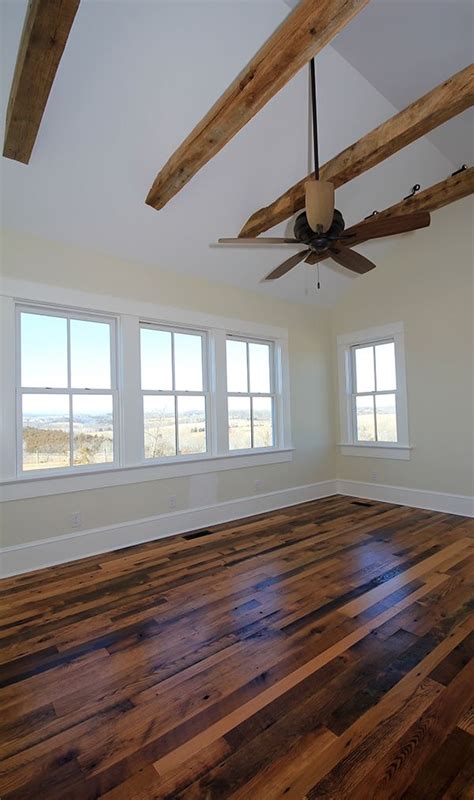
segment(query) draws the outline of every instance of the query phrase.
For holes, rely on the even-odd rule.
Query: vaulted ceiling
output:
[[[2,221],[7,227],[99,250],[124,258],[216,280],[262,293],[315,304],[333,305],[355,278],[334,264],[321,266],[322,292],[314,292],[313,269],[302,265],[274,284],[261,286],[259,279],[292,252],[275,249],[221,248],[213,246],[219,236],[235,236],[251,213],[274,198],[309,171],[307,70],[303,70],[159,213],[145,204],[144,199],[159,168],[286,15],[289,7],[281,0],[199,0],[189,2],[136,0],[113,3],[82,0],[57,74],[29,166],[2,158]],[[428,0],[373,0],[317,58],[321,160],[325,161],[470,61],[455,33],[443,37],[436,24],[427,24],[423,36],[416,37],[409,26],[412,13],[418,27]],[[398,201],[416,182],[425,187],[443,179],[469,157],[470,130],[467,112],[337,191],[337,204],[349,224]],[[5,113],[26,6],[24,0],[2,0],[2,113]],[[449,6],[458,26],[465,27],[466,0],[437,0],[437,7]],[[366,245],[359,249],[378,261],[395,240]],[[382,24],[377,7],[388,15]],[[284,223],[274,230],[288,230]]]

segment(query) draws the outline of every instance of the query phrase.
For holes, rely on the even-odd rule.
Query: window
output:
[[[0,289],[0,425],[2,444],[0,452],[0,488],[4,497],[15,499],[166,478],[235,469],[235,465],[250,466],[290,462],[292,457],[287,335],[286,329],[184,310],[153,306],[149,303],[93,295],[7,279]]]
[[[274,447],[274,384],[272,363],[273,359],[273,347],[271,343],[228,337],[226,344],[228,427],[229,450],[235,450]]]
[[[208,449],[207,440],[207,372],[205,368],[206,340],[205,334],[192,331],[159,327],[142,323],[140,330],[141,372],[141,385],[143,400],[144,438],[144,454],[146,459],[158,459],[173,456],[205,453]]]
[[[355,415],[354,426],[356,440],[360,442],[397,442],[396,392],[397,388],[395,362],[395,344],[393,340],[352,347],[353,411]]]
[[[20,423],[18,427],[18,458],[22,473],[40,470],[60,470],[115,463],[117,444],[114,423],[117,401],[115,358],[115,321],[106,318],[63,312],[41,310],[21,306],[18,310],[19,340],[19,362],[17,392],[17,410]]]
[[[405,380],[403,324],[399,323],[338,337],[342,449],[343,455],[376,455],[380,457],[409,458],[407,411]]]

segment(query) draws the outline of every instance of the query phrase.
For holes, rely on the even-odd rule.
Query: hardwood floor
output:
[[[269,800],[334,799],[472,800],[474,796],[474,644],[473,607],[474,521],[457,516],[336,496],[191,534],[174,537],[1,581],[0,735],[1,739],[0,794],[2,800],[196,800],[200,798]]]

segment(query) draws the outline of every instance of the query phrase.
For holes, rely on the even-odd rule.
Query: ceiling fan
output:
[[[430,225],[430,215],[427,211],[387,218],[377,219],[376,213],[366,220],[346,230],[342,213],[334,207],[335,189],[331,182],[319,179],[319,160],[315,69],[314,59],[310,60],[310,78],[315,176],[307,181],[305,187],[305,211],[298,215],[294,223],[293,238],[263,237],[237,238],[219,238],[219,244],[257,245],[302,245],[304,249],[289,258],[264,277],[265,282],[281,277],[303,261],[310,264],[327,257],[331,258],[343,267],[359,274],[364,274],[377,266],[364,256],[351,249],[350,245],[355,244],[362,233],[364,240],[383,237],[416,230]]]

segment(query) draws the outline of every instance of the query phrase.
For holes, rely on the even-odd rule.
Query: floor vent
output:
[[[183,538],[187,540],[190,540],[210,535],[211,535],[215,532],[208,530],[202,530],[204,531],[200,531],[193,533],[185,534],[184,533]]]
[[[352,501],[352,504],[355,505],[367,507],[372,507],[373,505],[373,503],[365,501]]]

